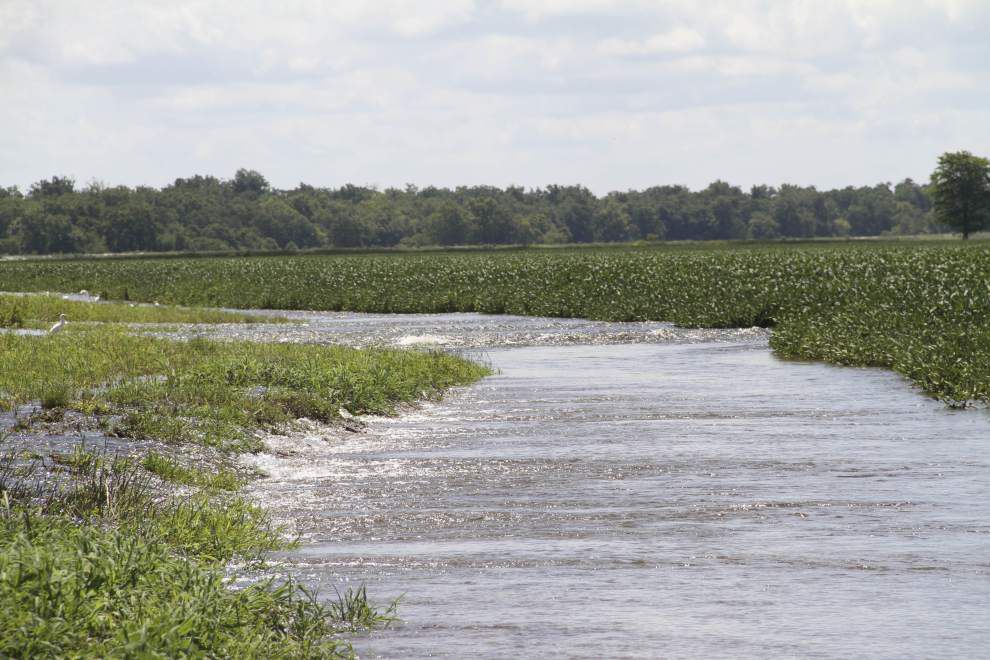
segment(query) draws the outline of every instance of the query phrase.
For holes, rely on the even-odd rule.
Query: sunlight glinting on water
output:
[[[404,344],[402,337],[438,337],[493,364],[498,374],[396,418],[365,418],[361,433],[313,425],[296,435],[270,437],[273,453],[252,460],[271,476],[252,485],[251,492],[302,534],[301,548],[279,556],[288,571],[324,592],[362,582],[379,602],[404,594],[398,626],[354,639],[362,657],[457,657],[564,656],[569,657],[976,656],[990,645],[984,607],[990,596],[990,486],[985,478],[990,457],[990,420],[985,410],[952,411],[919,393],[892,372],[783,361],[771,356],[764,331],[688,331],[657,324],[616,324],[469,315],[386,317],[352,314],[315,317],[293,340]]]

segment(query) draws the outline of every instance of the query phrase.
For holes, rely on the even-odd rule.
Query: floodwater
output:
[[[254,495],[297,528],[305,541],[298,550],[279,556],[284,569],[327,594],[363,583],[379,604],[401,595],[400,624],[352,640],[362,657],[970,657],[990,654],[990,416],[985,409],[955,411],[923,396],[892,372],[777,360],[761,331],[680,331],[661,324],[614,324],[470,315],[384,317],[353,315],[323,315],[307,329],[354,343],[422,344],[461,348],[493,364],[498,374],[399,418],[368,418],[366,432],[328,434],[318,430],[282,440],[282,453],[255,459],[271,476],[251,487]]]

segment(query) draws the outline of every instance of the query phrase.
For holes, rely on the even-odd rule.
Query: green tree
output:
[[[600,204],[593,217],[594,240],[605,242],[617,242],[629,240],[638,236],[635,227],[631,222],[629,214],[624,206],[612,198]]]
[[[753,214],[750,219],[748,229],[749,238],[760,240],[774,239],[779,237],[779,228],[777,220],[770,214],[760,211]]]
[[[30,195],[35,198],[46,197],[53,197],[73,193],[75,183],[73,179],[69,177],[64,177],[54,176],[49,180],[41,180],[31,185],[30,190]]]
[[[773,219],[776,223],[776,230],[781,236],[803,238],[814,236],[817,222],[813,207],[814,192],[802,187],[784,184],[780,189],[774,203]]]
[[[749,200],[743,192],[738,188],[720,180],[714,182],[699,194],[706,206],[710,209],[715,223],[711,228],[712,234],[709,238],[724,239],[744,238],[746,233],[745,209]]]
[[[594,217],[597,201],[594,195],[584,187],[578,186],[563,187],[559,186],[550,186],[547,191],[548,198],[553,209],[555,223],[567,229],[573,241],[578,242],[591,242],[594,238]]]
[[[484,244],[502,244],[512,242],[513,238],[512,234],[514,229],[512,218],[503,206],[499,205],[495,199],[490,198],[472,199],[468,207],[476,221],[477,241]]]
[[[932,176],[932,182],[934,190],[934,209],[937,216],[942,222],[961,232],[964,240],[971,234],[990,225],[990,163],[988,159],[975,156],[967,151],[945,152],[940,156],[938,166]]]
[[[426,220],[426,229],[425,233],[428,239],[428,243],[435,245],[462,245],[467,243],[470,225],[467,211],[450,201],[442,201]]]
[[[106,243],[110,251],[115,252],[146,250],[153,250],[157,248],[157,243],[158,232],[152,207],[147,203],[132,196],[126,199],[123,203],[115,205],[105,210],[104,214],[109,224],[109,230],[106,235]]]
[[[923,212],[929,211],[931,207],[931,201],[923,186],[916,183],[911,178],[906,178],[905,180],[897,184],[894,189],[894,194],[897,201],[907,203],[917,208]]]
[[[321,231],[283,199],[269,196],[263,199],[254,210],[254,219],[255,226],[260,236],[272,238],[278,245],[288,248],[288,243],[293,243],[297,249],[301,247],[306,248],[318,246],[326,239],[320,236]]]
[[[370,244],[374,233],[374,229],[362,205],[353,209],[346,207],[332,209],[327,211],[327,219],[323,221],[329,229],[329,234],[333,245],[337,247],[363,247]]]
[[[67,253],[78,252],[76,238],[70,218],[65,215],[46,212],[39,206],[32,206],[15,223],[15,232],[20,239],[20,253],[35,254]]]
[[[235,174],[232,184],[234,191],[238,193],[248,193],[256,195],[262,194],[270,190],[270,185],[263,175],[256,171],[240,168]]]
[[[928,215],[916,206],[905,202],[897,201],[894,216],[894,225],[890,231],[895,234],[904,235],[912,235],[928,233],[929,231]]]

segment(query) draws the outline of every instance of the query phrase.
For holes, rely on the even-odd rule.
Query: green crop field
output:
[[[987,243],[930,243],[770,244],[733,247],[642,248],[371,255],[373,254],[203,258],[11,261],[0,263],[0,290],[91,290],[112,298],[191,305],[384,312],[439,312],[462,311],[587,318],[613,321],[664,320],[688,326],[713,327],[773,326],[772,348],[785,357],[892,368],[951,405],[990,398],[990,250]]]

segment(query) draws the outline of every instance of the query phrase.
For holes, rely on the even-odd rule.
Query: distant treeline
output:
[[[598,198],[583,186],[551,186],[536,189],[487,187],[378,189],[348,185],[338,188],[318,188],[303,184],[291,190],[274,190],[259,172],[240,169],[231,181],[205,176],[178,179],[165,188],[90,185],[78,190],[72,178],[56,177],[33,184],[25,195],[15,187],[0,189],[0,254],[94,253],[140,251],[203,251],[490,244],[547,244],[657,240],[763,239],[927,233],[945,230],[933,218],[930,190],[908,179],[900,183],[823,191],[793,185],[752,187],[748,192],[719,180],[696,193],[683,186],[659,186],[640,191],[614,192]]]

